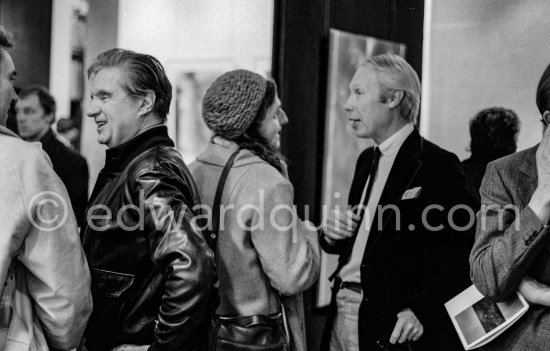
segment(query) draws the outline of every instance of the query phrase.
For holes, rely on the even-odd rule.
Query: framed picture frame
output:
[[[172,85],[173,96],[167,123],[170,135],[187,164],[191,163],[206,147],[211,137],[211,132],[206,125],[202,117],[202,100],[207,90],[217,77],[226,72],[237,68],[236,63],[231,59],[221,59],[186,60],[168,61],[166,65],[166,71]]]

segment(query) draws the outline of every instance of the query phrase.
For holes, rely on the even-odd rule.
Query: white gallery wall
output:
[[[71,36],[73,33],[67,28],[72,28],[72,13],[75,1],[71,0],[52,0],[52,7],[51,53],[50,62],[50,81],[49,90],[56,100],[57,107],[56,118],[65,117],[70,115],[71,86],[71,75],[66,73],[71,65],[71,46],[72,40]]]
[[[273,32],[273,0],[155,0],[119,0],[118,43],[120,47],[153,55],[163,63],[173,87],[173,98],[167,122],[170,135],[187,163],[192,162],[206,147],[210,139],[210,131],[203,122],[201,108],[203,95],[215,78],[227,71],[238,68],[243,68],[255,71],[265,76],[271,72]]]
[[[426,2],[426,22],[423,76],[424,85],[421,124],[421,133],[427,138],[457,154],[461,159],[468,157],[469,136],[468,121],[481,109],[494,106],[503,106],[514,110],[519,116],[522,124],[518,142],[518,150],[534,145],[541,139],[540,115],[535,104],[536,85],[545,67],[550,61],[550,0],[432,0]]]
[[[117,22],[118,20],[118,4],[117,0],[89,0],[90,5],[89,9],[87,25],[87,32],[85,40],[84,63],[86,69],[98,54],[109,49],[117,46],[118,30]],[[85,79],[83,105],[83,115],[81,135],[81,153],[87,160],[90,174],[89,185],[89,192],[91,193],[99,172],[104,165],[105,153],[105,146],[98,144],[97,139],[96,126],[94,122],[91,118],[86,117],[86,112],[89,106],[90,100],[90,86],[87,79]]]
[[[271,62],[273,23],[273,0],[154,0],[119,0],[119,37],[118,42],[120,47],[150,54],[167,63],[175,61],[218,60],[230,60],[240,67],[254,68],[258,59],[267,59]]]

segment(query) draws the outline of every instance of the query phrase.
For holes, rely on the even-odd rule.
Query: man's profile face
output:
[[[40,102],[37,94],[31,94],[19,100],[16,105],[16,117],[19,134],[24,139],[30,141],[39,141],[47,132],[50,128],[50,123],[53,118],[53,114],[46,114]]]
[[[142,125],[142,120],[139,115],[140,103],[141,99],[135,99],[124,89],[120,83],[122,81],[124,72],[117,68],[104,68],[91,77],[91,101],[87,116],[93,118],[96,124],[98,136],[98,143],[107,145],[110,148],[115,147],[129,140],[137,135]]]
[[[15,92],[13,85],[15,80],[16,74],[15,68],[12,59],[8,52],[4,49],[0,49],[0,125],[5,126],[7,121],[8,113],[9,108],[12,101],[17,101],[17,95]]]
[[[344,107],[348,113],[348,119],[353,129],[356,136],[360,138],[374,138],[376,141],[378,137],[384,136],[386,131],[392,121],[389,108],[387,103],[380,101],[381,89],[376,72],[372,68],[366,67],[362,67],[358,69],[349,85],[350,95],[345,104]]]

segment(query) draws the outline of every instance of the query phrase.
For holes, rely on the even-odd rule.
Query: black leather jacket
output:
[[[195,213],[190,209],[200,201],[193,180],[179,153],[167,135],[165,126],[150,129],[126,143],[107,151],[106,165],[100,174],[88,206],[87,224],[83,229],[83,244],[91,271],[94,309],[86,332],[86,346],[90,351],[111,349],[121,344],[151,345],[150,350],[201,350],[206,340],[206,331],[215,300],[214,287],[216,279],[214,256],[196,225],[192,224]]]

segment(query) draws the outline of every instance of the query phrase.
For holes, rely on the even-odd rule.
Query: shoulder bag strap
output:
[[[240,151],[240,149],[232,154],[229,158],[223,170],[218,183],[214,200],[213,206],[212,229],[210,236],[210,245],[213,250],[216,250],[216,246],[219,233],[220,220],[220,216],[221,210],[220,208],[223,192],[227,177],[231,169],[233,164],[236,157]]]
[[[215,250],[219,233],[221,206],[221,200],[227,177],[231,169],[235,159],[240,150],[236,150],[229,158],[223,170],[218,183],[214,200],[213,206],[212,229],[210,236],[212,249]],[[290,350],[294,350],[294,344],[291,332],[290,332],[284,304],[280,292],[277,291],[281,312],[284,331]]]

